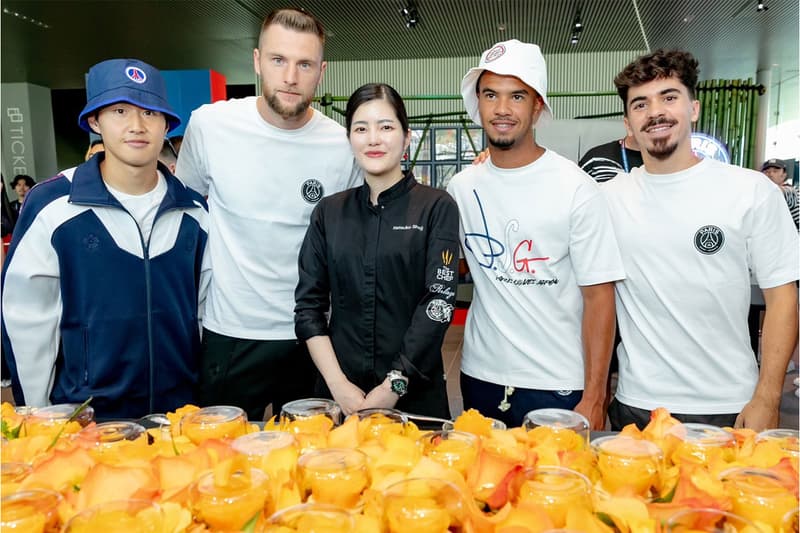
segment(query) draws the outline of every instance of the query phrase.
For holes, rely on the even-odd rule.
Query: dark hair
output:
[[[282,8],[270,12],[264,20],[261,27],[259,41],[270,25],[278,25],[298,32],[315,34],[320,40],[323,47],[325,43],[325,31],[321,22],[309,12],[301,8]]]
[[[11,187],[16,187],[19,181],[24,181],[28,187],[32,187],[35,185],[35,181],[30,175],[19,174],[14,177],[11,182]]]
[[[631,87],[636,87],[657,79],[677,77],[687,89],[691,98],[695,97],[699,68],[699,63],[688,51],[659,49],[651,53],[639,57],[627,66],[615,77],[614,82],[619,95],[623,102],[624,112],[627,117],[627,103],[628,92]]]
[[[346,133],[349,138],[354,114],[359,107],[363,104],[378,99],[386,100],[394,109],[397,118],[404,133],[409,129],[409,123],[405,106],[402,98],[396,90],[387,84],[381,83],[374,83],[364,85],[357,89],[350,97],[347,103],[345,115]]]

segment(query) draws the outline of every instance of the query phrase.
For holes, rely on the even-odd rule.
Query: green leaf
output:
[[[612,518],[607,514],[603,512],[596,512],[595,514],[599,520],[603,522],[605,524],[613,528],[615,528],[616,527],[614,522]]]
[[[261,512],[259,511],[242,527],[241,531],[249,533],[254,533],[256,524],[257,524],[259,516],[260,516]]]
[[[61,435],[65,429],[68,423],[74,421],[80,414],[84,410],[88,407],[89,404],[93,399],[92,395],[76,408],[70,416],[65,424],[61,428],[45,451],[48,451],[54,447],[58,441]]]
[[[22,426],[22,422],[18,427],[12,429],[8,426],[7,421],[3,420],[0,423],[0,433],[4,437],[9,440],[18,439]]]

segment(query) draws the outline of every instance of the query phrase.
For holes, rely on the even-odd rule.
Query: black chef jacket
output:
[[[370,205],[368,184],[324,198],[314,210],[299,256],[299,282],[296,290],[295,329],[298,339],[303,340],[320,335],[329,335],[343,373],[366,393],[383,381],[388,371],[396,368],[409,378],[408,393],[399,400],[396,408],[416,413],[449,417],[441,349],[444,336],[451,320],[456,298],[459,220],[456,204],[447,192],[418,184],[410,171],[401,181],[380,194],[377,205]],[[321,378],[318,382],[318,393],[330,395]],[[330,321],[325,315],[330,308]]]

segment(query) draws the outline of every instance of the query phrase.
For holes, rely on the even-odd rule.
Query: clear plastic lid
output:
[[[587,419],[579,413],[569,410],[554,408],[546,408],[531,411],[526,414],[524,418],[524,426],[528,429],[541,426],[556,428],[570,429],[577,432],[589,429],[589,423]]]
[[[89,437],[99,444],[111,444],[127,440],[131,441],[137,439],[145,432],[145,428],[137,423],[126,421],[120,421],[118,422],[108,422],[97,424],[96,426],[88,428],[82,432],[82,436]]]
[[[73,403],[68,403],[64,404],[58,404],[37,408],[33,408],[28,414],[32,417],[39,420],[56,422],[68,420],[81,406],[81,404]],[[75,418],[84,427],[94,420],[94,409],[87,404]]]
[[[668,434],[678,438],[685,442],[701,446],[715,447],[732,445],[735,439],[732,434],[717,426],[697,423],[683,423],[673,427],[669,430]]]
[[[272,451],[296,444],[295,438],[289,433],[278,431],[261,431],[241,436],[235,439],[231,445],[233,449],[242,454],[247,455],[266,455]]]
[[[657,457],[662,454],[661,449],[654,443],[646,440],[633,438],[628,436],[611,435],[602,437],[592,440],[591,445],[596,453],[605,453],[618,456],[635,457]]]
[[[342,412],[340,406],[332,400],[321,398],[308,398],[293,401],[283,405],[280,414],[281,418],[287,418],[290,420],[297,418],[309,417],[317,415],[322,415],[332,419],[337,426],[341,422]]]

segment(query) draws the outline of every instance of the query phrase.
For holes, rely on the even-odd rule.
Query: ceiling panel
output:
[[[767,0],[768,10],[758,14],[755,0],[416,0],[422,22],[415,28],[407,29],[399,12],[406,0],[299,0],[299,4],[323,20],[329,35],[325,54],[329,60],[386,59],[476,56],[496,41],[515,38],[539,44],[546,54],[645,49],[645,36],[651,47],[683,47],[699,57],[704,77],[754,78],[757,69],[775,64],[796,75],[798,58],[798,0]],[[2,1],[2,82],[27,81],[55,88],[83,87],[83,73],[94,63],[110,57],[135,56],[164,69],[211,68],[223,73],[230,83],[252,83],[252,53],[263,14],[286,3],[267,0],[6,0]],[[579,7],[585,28],[577,45],[568,43],[573,19]],[[42,21],[50,26],[48,30],[5,11]]]

